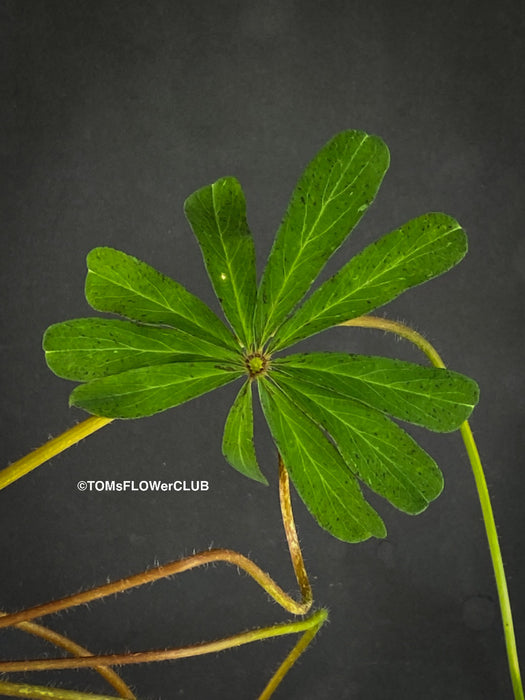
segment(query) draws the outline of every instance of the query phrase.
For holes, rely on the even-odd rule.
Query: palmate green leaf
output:
[[[153,415],[243,377],[245,381],[226,419],[222,452],[233,467],[250,478],[267,483],[257,463],[253,439],[252,384],[257,381],[263,410],[274,440],[300,496],[320,525],[338,538],[352,542],[386,535],[383,522],[362,495],[358,479],[406,513],[420,513],[442,490],[442,475],[433,460],[387,415],[439,431],[454,431],[469,415],[478,398],[478,387],[472,380],[453,372],[385,358],[333,353],[317,353],[276,358],[272,354],[327,327],[371,311],[415,285],[444,272],[461,259],[466,251],[466,237],[456,221],[443,214],[428,214],[413,220],[366,248],[323,285],[292,315],[331,255],[339,247],[372,202],[390,162],[387,148],[379,138],[359,131],[346,131],[333,138],[314,158],[298,182],[277,235],[258,290],[256,285],[254,244],[247,224],[245,199],[237,179],[226,177],[197,191],[185,202],[185,212],[199,243],[208,273],[232,331],[199,299],[174,281],[134,257],[110,248],[97,248],[89,253],[86,298],[93,308],[123,316],[130,320],[78,319],[51,326],[43,340],[48,364],[59,376],[87,383],[75,388],[69,402],[99,416],[125,419]]]
[[[440,432],[448,432],[457,429],[469,416],[479,397],[479,389],[474,381],[463,375],[449,370],[421,366],[413,363],[381,357],[334,353],[315,353],[291,355],[271,361],[273,369],[301,382],[307,382],[330,390],[341,396],[357,400],[389,415]]]
[[[238,181],[232,177],[225,177],[197,191],[186,200],[184,207],[186,216],[198,240],[209,276],[225,314],[243,346],[250,348],[253,344],[253,317],[256,295],[256,276],[254,243],[246,219],[246,204],[242,189]]]
[[[46,331],[43,339],[46,361],[50,369],[59,376],[70,380],[85,381],[120,373],[130,369],[184,360],[223,360],[233,366],[241,367],[241,359],[238,354],[181,331],[170,328],[141,325],[127,321],[98,318],[86,318],[68,321],[52,325]]]
[[[349,542],[363,541],[372,536],[383,537],[387,534],[381,519],[364,498],[357,482],[337,450],[316,423],[303,413],[277,386],[267,379],[260,379],[258,383],[261,404],[273,438],[294,484],[305,505],[319,524],[337,538]]]
[[[380,138],[358,131],[345,131],[334,137],[309,164],[297,185],[277,235],[259,287],[255,317],[256,338],[261,346],[268,340],[304,295],[327,261],[355,226],[373,200],[389,164],[389,151]]]
[[[296,379],[292,380],[279,374],[278,384],[288,395],[290,399],[330,434],[343,458],[353,473],[375,492],[384,497],[393,505],[406,513],[415,514],[422,512],[443,490],[443,478],[441,472],[432,458],[403,430],[383,414],[357,401],[339,396],[332,391]]]
[[[252,382],[248,381],[242,387],[229,413],[225,426],[222,447],[223,455],[230,464],[241,473],[268,486],[267,480],[260,470],[257,461],[253,441],[253,418],[252,395]]]
[[[99,247],[91,251],[87,257],[88,273],[86,280],[85,292],[88,303],[96,310],[114,313],[142,323],[168,325],[231,350],[239,349],[237,343],[222,321],[197,297],[186,290],[183,286],[136,258],[114,249],[106,247]]]
[[[176,406],[228,383],[244,375],[242,370],[231,370],[228,366],[206,362],[178,362],[174,363],[152,366],[129,370],[122,373],[95,380],[77,387],[70,396],[70,404],[84,409],[92,414],[106,417],[123,419],[145,417]]]
[[[370,312],[393,299],[406,290],[445,272],[461,260],[467,251],[467,239],[459,224],[453,218],[441,213],[429,213],[414,219],[370,245],[352,259],[334,276],[325,282],[295,313],[278,331],[270,349],[277,351],[334,325]]]

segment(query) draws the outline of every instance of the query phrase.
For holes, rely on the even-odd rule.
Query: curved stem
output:
[[[294,614],[303,615],[307,610],[307,604],[297,602],[282,589],[271,577],[245,556],[231,550],[223,549],[217,549],[204,552],[164,565],[85,591],[53,601],[0,617],[0,628],[7,627],[29,620],[83,604],[148,583],[170,576],[213,562],[221,561],[232,564],[244,570],[277,602],[286,610]]]
[[[0,614],[0,628],[14,625],[52,641],[78,656],[87,659],[82,665],[93,666],[109,680],[124,698],[134,698],[132,693],[116,674],[95,664],[95,657],[86,650],[63,637],[29,621],[35,618],[82,604],[215,561],[223,561],[237,566],[247,573],[278,603],[286,610],[297,615],[303,615],[310,610],[313,600],[311,586],[306,572],[295,525],[291,503],[288,474],[279,454],[279,491],[282,519],[294,571],[301,592],[301,602],[297,602],[251,560],[236,552],[225,549],[211,550],[77,594],[11,614]],[[112,421],[112,419],[93,417],[75,426],[0,472],[0,490],[46,461]],[[261,698],[268,698],[313,638],[326,618],[326,611],[319,611],[325,616],[318,620],[317,614],[300,623],[289,623],[283,626],[279,625],[221,640],[222,648],[227,648],[259,639],[306,630],[303,636],[289,654],[267,686]],[[186,648],[187,655],[192,656],[218,650],[217,643],[209,643],[209,652],[202,651],[203,645]],[[42,688],[34,686],[17,686],[19,694],[35,692],[34,697],[41,697]],[[140,654],[127,654],[117,658],[135,659],[116,663],[139,663]],[[156,655],[154,660],[161,660],[157,652],[144,652],[142,656]],[[73,667],[74,659],[61,660],[70,664],[62,667]],[[54,692],[51,688],[48,697],[67,697],[50,695]],[[185,650],[171,650],[181,654]],[[27,662],[34,668],[34,662]],[[4,662],[11,665],[16,662]]]
[[[73,691],[50,687],[10,683],[11,682],[0,681],[0,695],[11,697],[20,697],[33,700],[39,700],[43,699],[54,700],[115,700],[115,696],[110,696]]]
[[[435,349],[426,338],[413,329],[402,323],[379,317],[369,316],[362,316],[341,323],[338,325],[347,326],[366,327],[383,330],[387,332],[391,332],[411,342],[419,348],[428,358],[435,367],[445,368],[443,361]]]
[[[64,636],[56,632],[38,624],[30,622],[23,622],[16,625],[17,629],[38,637],[58,647],[63,649],[74,656],[92,656],[91,652]],[[136,700],[135,696],[127,685],[112,669],[103,667],[96,667],[95,670],[118,692],[120,697],[129,700]],[[0,612],[0,616],[5,616],[5,613]]]
[[[119,654],[99,655],[88,657],[49,659],[40,659],[25,661],[18,661],[0,662],[0,673],[7,672],[18,672],[80,668],[100,666],[127,665],[131,664],[155,662],[185,658],[219,652],[223,650],[274,637],[303,632],[310,629],[326,619],[327,613],[324,609],[314,613],[307,618],[302,620],[278,624],[258,629],[250,630],[211,642],[205,642],[185,647]]]
[[[478,451],[469,423],[466,421],[459,427],[473,472],[480,502],[498,593],[507,653],[509,669],[515,700],[524,700],[524,695],[521,677],[510,601],[496,526],[487,485]],[[340,325],[376,328],[391,332],[410,341],[422,350],[435,367],[445,368],[443,361],[433,346],[423,336],[404,324],[373,316],[364,316],[341,323]]]
[[[313,596],[311,587],[306,570],[298,538],[294,520],[290,496],[289,477],[280,454],[279,455],[279,491],[282,519],[291,558],[295,574],[300,590],[305,612],[309,610],[313,602]]]
[[[94,416],[87,419],[69,429],[57,437],[50,440],[42,446],[0,471],[0,490],[22,477],[50,459],[78,442],[111,422],[114,419]]]
[[[328,617],[328,612],[324,609],[322,609],[317,620],[302,636],[282,663],[263,691],[258,700],[268,700],[273,694],[290,669],[309,645]]]

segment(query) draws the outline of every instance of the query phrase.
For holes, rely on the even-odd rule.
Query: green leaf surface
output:
[[[87,256],[88,273],[85,290],[87,301],[96,310],[115,313],[136,321],[151,324],[162,324],[171,326],[229,349],[238,350],[237,343],[222,321],[198,298],[186,290],[183,286],[136,258],[114,249],[106,247],[93,249]]]
[[[47,364],[54,373],[63,378],[80,381],[87,381],[146,366],[186,360],[228,361],[234,367],[241,368],[241,359],[238,354],[181,331],[170,328],[141,325],[129,321],[95,318],[86,318],[68,321],[52,325],[45,332],[43,342]]]
[[[370,245],[352,259],[334,276],[325,282],[279,330],[271,349],[275,352],[334,325],[370,312],[393,299],[406,290],[445,272],[461,260],[467,251],[467,239],[459,224],[452,218],[442,213],[429,213],[414,219]]]
[[[477,384],[468,377],[449,370],[422,366],[412,363],[388,358],[338,353],[317,353],[298,354],[272,360],[272,368],[302,382],[306,382],[329,389],[339,395],[356,400],[399,419],[440,432],[448,432],[456,429],[467,419],[478,400],[479,392]]]
[[[355,226],[373,200],[389,164],[388,148],[379,138],[360,131],[345,131],[334,137],[309,164],[297,185],[277,235],[260,284],[255,315],[256,336],[261,345],[267,341],[306,292],[329,258]]]
[[[273,438],[294,484],[305,505],[319,524],[337,538],[349,542],[363,541],[371,536],[383,537],[387,534],[382,520],[365,500],[357,482],[337,450],[316,423],[307,416],[277,387],[269,380],[263,379],[258,381],[261,404]]]
[[[434,461],[408,434],[383,414],[357,401],[342,397],[329,390],[296,379],[290,380],[279,374],[278,384],[287,392],[289,398],[330,434],[343,458],[354,474],[372,489],[402,511],[411,514],[421,513],[441,492],[443,487],[442,474]]]
[[[247,381],[242,387],[229,413],[225,426],[222,447],[224,457],[233,467],[243,474],[255,480],[268,485],[268,481],[260,470],[257,461],[253,441],[253,418],[252,395],[252,382]]]
[[[226,367],[208,362],[178,362],[170,364],[152,366],[129,370],[120,374],[97,379],[77,387],[70,395],[70,404],[84,409],[93,414],[110,418],[137,418],[151,415],[178,405],[239,378],[244,372],[230,370]]]
[[[242,189],[238,181],[232,177],[225,177],[197,191],[186,200],[184,207],[186,216],[199,242],[207,270],[217,296],[228,320],[243,345],[248,348],[253,345],[253,316],[256,297],[256,276],[254,243],[246,218],[246,204]]]

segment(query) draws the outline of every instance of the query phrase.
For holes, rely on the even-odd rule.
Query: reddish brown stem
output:
[[[95,588],[4,616],[0,620],[0,628],[10,626],[83,604],[145,584],[195,568],[213,562],[222,561],[235,565],[247,572],[258,583],[284,608],[290,612],[301,615],[308,611],[309,605],[297,602],[279,587],[272,578],[249,559],[241,554],[228,549],[215,549],[204,552],[121,579]]]

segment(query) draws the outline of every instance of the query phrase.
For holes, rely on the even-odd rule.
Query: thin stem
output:
[[[29,620],[83,604],[145,584],[150,583],[167,576],[171,576],[213,562],[221,561],[232,564],[244,570],[278,603],[285,609],[294,614],[301,615],[308,611],[307,604],[297,602],[282,589],[271,577],[245,556],[231,550],[223,549],[216,549],[207,551],[164,565],[82,592],[0,617],[0,628],[7,627]]]
[[[286,610],[297,615],[304,615],[310,610],[313,598],[299,543],[291,504],[288,473],[279,454],[279,490],[282,519],[292,563],[301,594],[301,602],[297,602],[280,587],[272,578],[249,559],[234,551],[223,549],[203,552],[181,560],[83,592],[12,614],[0,614],[0,628],[15,625],[61,646],[77,656],[86,658],[84,665],[94,665],[95,657],[86,650],[63,637],[39,625],[33,624],[29,620],[82,604],[215,561],[225,561],[244,570],[277,602]],[[75,426],[0,472],[0,490],[46,461],[109,423],[113,419],[93,417]],[[326,618],[326,610],[322,620],[306,628],[304,635],[285,660],[266,688],[263,697],[268,699],[298,657],[306,648]],[[255,635],[253,640],[303,630],[294,628],[295,622],[284,626],[278,625],[251,633],[244,633],[231,639],[248,639],[245,635]],[[135,698],[128,687],[110,670],[94,666],[121,693],[122,698]],[[41,689],[34,686],[17,686],[20,695],[28,692],[41,693]],[[120,655],[120,658],[133,658],[137,664],[140,654]],[[203,646],[197,645],[189,655],[198,655]],[[221,641],[228,646],[236,646],[237,642],[231,643],[229,639]],[[217,650],[211,642],[210,651]],[[171,650],[181,654],[185,650]],[[47,697],[59,697],[49,693]]]
[[[305,612],[309,610],[313,601],[312,591],[304,563],[295,525],[290,496],[289,477],[280,454],[279,455],[279,489],[280,503],[283,523],[293,567],[300,590],[303,603],[306,607]]]
[[[466,420],[461,426],[460,429],[472,467],[480,500],[496,581],[505,637],[509,669],[515,700],[524,700],[524,693],[522,685],[510,600],[504,568],[498,539],[496,526],[487,485],[478,450],[469,424]]]
[[[94,416],[87,419],[69,429],[57,437],[50,440],[42,446],[36,449],[24,457],[11,464],[0,472],[0,490],[17,480],[47,461],[78,442],[111,422],[114,419]]]
[[[282,663],[263,691],[258,700],[269,700],[285,676],[301,655],[309,645],[319,630],[327,619],[329,613],[323,608],[316,623],[304,633]]]
[[[81,668],[97,666],[105,666],[124,665],[164,661],[199,656],[211,653],[216,653],[227,649],[262,640],[279,636],[303,632],[317,625],[326,618],[327,614],[326,610],[319,610],[303,620],[289,622],[243,632],[221,639],[210,642],[204,642],[184,647],[120,654],[98,655],[90,657],[72,658],[46,659],[0,662],[0,673]]]
[[[459,427],[473,472],[480,502],[498,593],[507,653],[509,669],[515,700],[524,700],[524,694],[521,677],[510,601],[496,526],[486,481],[476,444],[469,424],[467,420]],[[376,328],[391,332],[410,341],[423,351],[433,365],[442,368],[446,366],[433,346],[421,335],[404,324],[373,316],[364,316],[341,323],[340,325]]]
[[[38,637],[56,646],[65,650],[73,656],[92,656],[91,652],[64,636],[56,632],[38,624],[31,622],[23,622],[16,625],[17,629]],[[118,692],[120,697],[129,700],[136,700],[135,696],[127,685],[112,669],[103,667],[96,667],[95,670]],[[5,616],[5,613],[0,612],[0,616]]]
[[[110,696],[86,693],[55,688],[44,686],[39,686],[23,684],[18,684],[2,681],[0,681],[0,695],[11,697],[20,697],[35,700],[47,699],[50,700],[115,700],[115,696]]]

